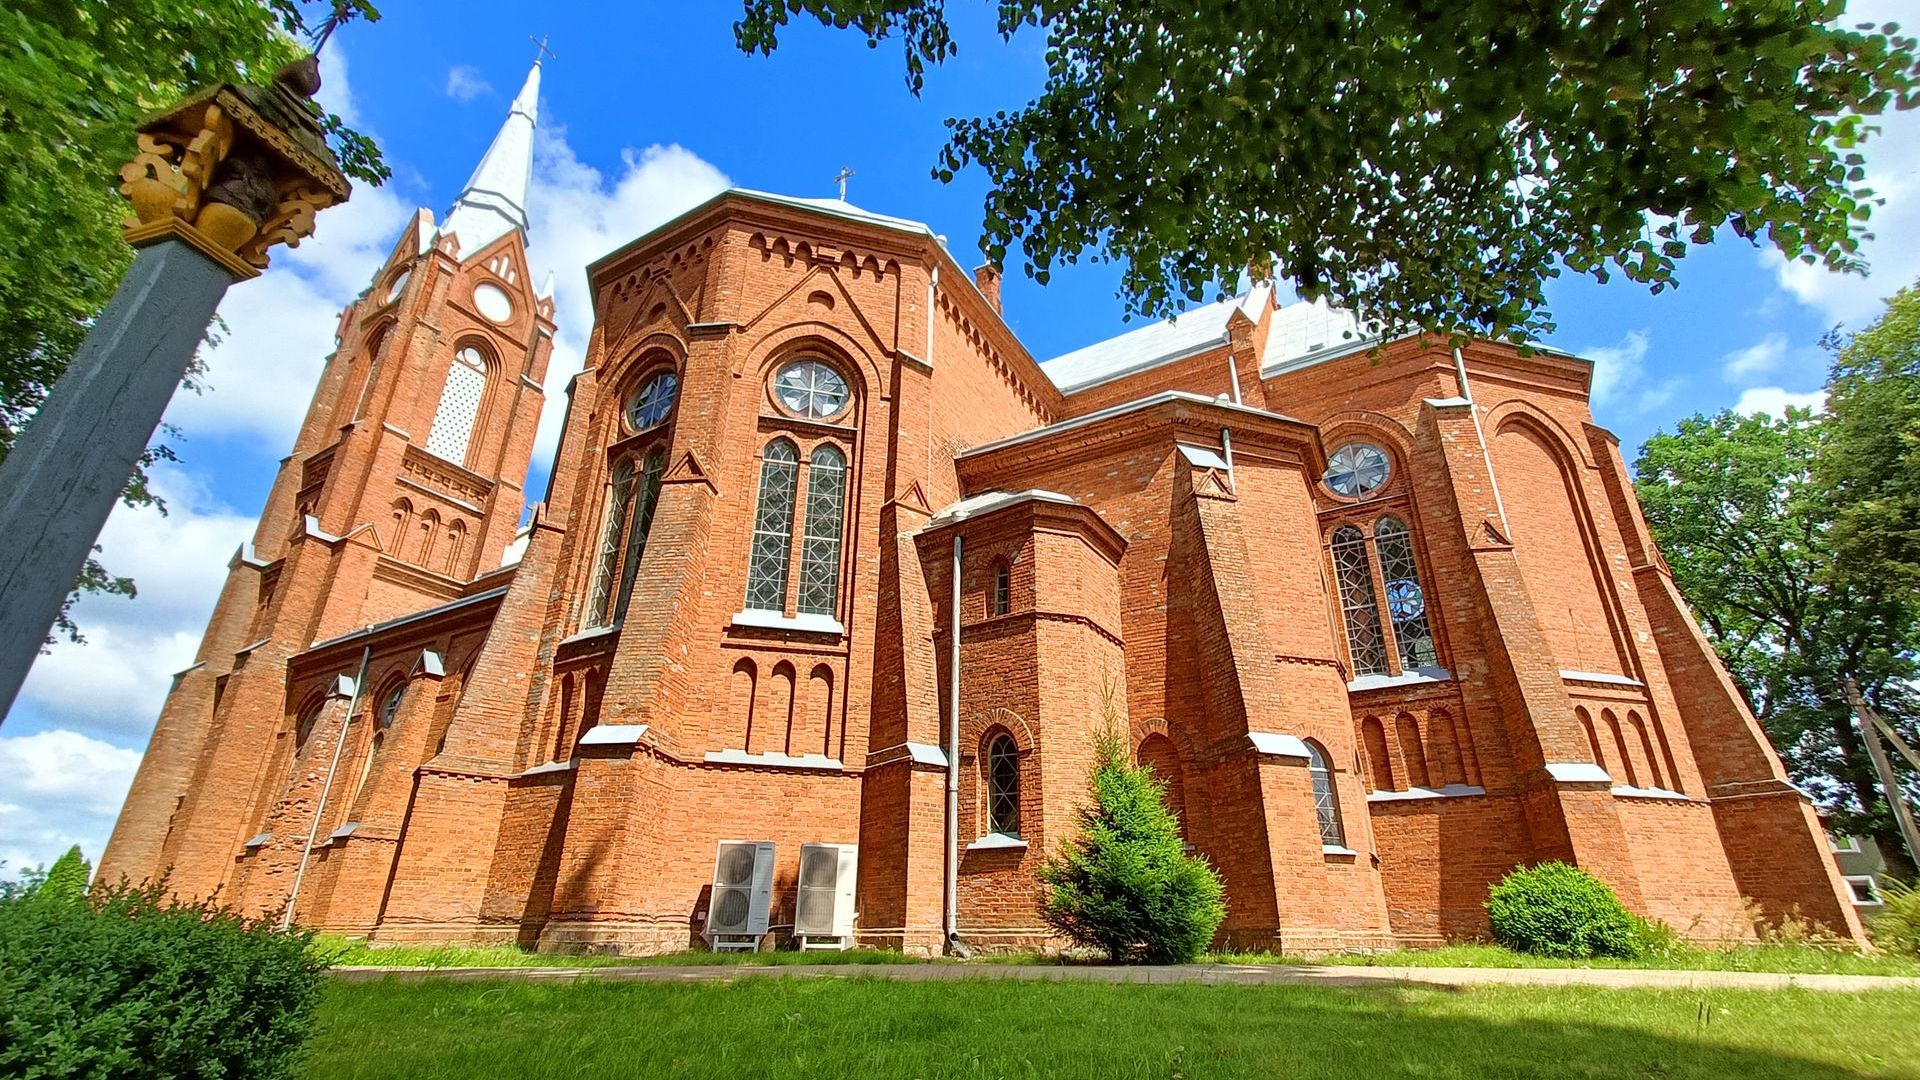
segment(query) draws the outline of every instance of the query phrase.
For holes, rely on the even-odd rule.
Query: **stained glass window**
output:
[[[1426,614],[1423,594],[1408,528],[1399,518],[1389,516],[1380,519],[1375,528],[1375,540],[1387,597],[1388,612],[1403,669],[1413,669],[1435,665],[1437,660]]]
[[[629,399],[626,416],[630,427],[635,431],[643,431],[664,421],[672,411],[677,391],[677,374],[671,370],[664,370],[653,376]]]
[[[809,470],[797,611],[803,614],[834,615],[836,607],[846,483],[846,457],[835,445],[823,444],[813,452]]]
[[[783,438],[769,443],[764,452],[751,547],[746,603],[748,609],[784,612],[797,489],[798,465],[795,444]]]
[[[1003,732],[992,737],[986,755],[986,768],[989,832],[1017,838],[1020,833],[1020,780],[1017,748],[1011,736]]]
[[[457,352],[451,364],[425,447],[428,452],[457,464],[464,464],[485,391],[486,375],[485,361],[477,349],[468,345]]]
[[[1387,659],[1373,584],[1373,573],[1364,535],[1357,526],[1345,525],[1336,530],[1332,537],[1332,553],[1354,675],[1381,674],[1388,670]]]
[[[796,415],[812,419],[827,419],[838,415],[845,410],[850,395],[846,382],[838,372],[823,362],[811,358],[789,362],[781,368],[774,379],[773,392],[781,406]]]
[[[646,457],[642,465],[634,506],[627,516],[629,521],[621,572],[621,581],[614,616],[614,622],[624,621],[637,571],[642,558],[657,500],[666,457],[664,447],[655,447]]]
[[[1330,456],[1325,482],[1334,493],[1349,498],[1358,498],[1370,494],[1383,486],[1390,475],[1390,462],[1385,452],[1377,446],[1366,443],[1348,443]]]
[[[1333,777],[1323,750],[1316,743],[1308,742],[1309,766],[1315,809],[1323,846],[1345,847],[1344,833],[1340,817]]]
[[[608,625],[616,564],[620,554],[634,478],[634,464],[631,457],[621,459],[615,470],[608,491],[598,564],[589,600],[589,625],[595,628]]]

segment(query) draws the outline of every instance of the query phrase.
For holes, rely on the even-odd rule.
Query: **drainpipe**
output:
[[[959,850],[958,819],[960,744],[959,735],[960,689],[961,578],[963,539],[956,534],[953,545],[952,566],[949,689],[949,726],[947,752],[947,780],[945,804],[946,830],[945,875],[944,886],[945,938],[948,948],[965,956],[967,951],[958,938],[957,917],[957,881]]]
[[[358,673],[318,801],[310,828],[306,837],[296,875],[283,915],[281,926],[283,930],[291,928],[297,900],[318,831],[322,823],[328,797],[347,738],[352,718],[359,702],[368,672],[372,648],[370,643],[364,647]]]
[[[1489,477],[1489,482],[1501,522],[1502,531],[1510,537],[1511,533],[1507,519],[1477,406],[1474,402],[1461,349],[1455,345],[1452,350],[1461,397],[1467,402],[1478,442]]]
[[[1227,467],[1227,479],[1230,490],[1236,490],[1232,444],[1229,428],[1222,426],[1221,433],[1224,459]]]

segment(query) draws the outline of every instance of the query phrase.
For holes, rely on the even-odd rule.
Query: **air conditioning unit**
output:
[[[802,948],[848,948],[852,943],[857,873],[857,845],[810,842],[802,847],[797,891],[794,932]]]
[[[716,949],[758,949],[760,940],[768,931],[775,853],[774,842],[729,841],[718,843],[705,930],[710,945]]]

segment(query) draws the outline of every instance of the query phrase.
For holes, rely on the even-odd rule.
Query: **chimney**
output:
[[[973,270],[976,286],[997,313],[1002,312],[1001,288],[1002,274],[1001,269],[991,264],[984,264]]]

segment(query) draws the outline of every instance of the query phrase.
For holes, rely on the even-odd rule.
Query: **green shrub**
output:
[[[307,952],[311,933],[284,931],[211,905],[171,903],[161,887],[85,886],[86,868],[76,849],[37,882],[0,890],[0,1077],[172,1077],[279,1078],[293,1074],[320,995],[323,962]]]
[[[1116,962],[1191,963],[1210,942],[1225,913],[1222,884],[1206,861],[1186,854],[1176,819],[1164,804],[1164,786],[1148,768],[1127,762],[1115,737],[1100,740],[1100,755],[1092,779],[1094,802],[1081,810],[1080,833],[1042,866],[1041,877],[1049,887],[1041,911],[1048,924],[1078,944],[1098,948]]]
[[[1868,926],[1870,938],[1876,946],[1890,953],[1908,957],[1920,957],[1920,889],[1891,878],[1881,877],[1878,882],[1885,905],[1884,910],[1873,917]]]
[[[1516,868],[1491,889],[1486,905],[1496,941],[1516,951],[1557,958],[1583,958],[1601,956],[1628,958],[1635,956],[1637,941],[1653,931],[1640,929],[1609,886],[1583,870],[1561,862],[1547,862],[1531,868]]]

